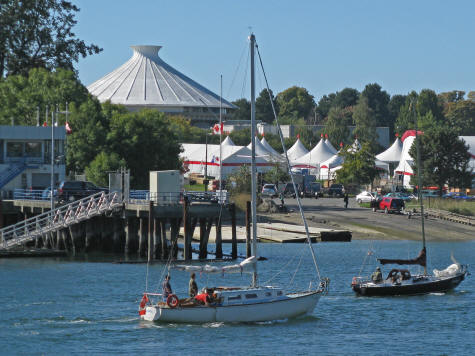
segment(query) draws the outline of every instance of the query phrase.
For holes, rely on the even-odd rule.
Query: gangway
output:
[[[120,192],[115,192],[107,193],[102,191],[87,197],[59,207],[55,209],[22,221],[16,224],[0,229],[0,249],[8,250],[25,244],[38,238],[47,233],[56,231],[77,223],[108,212],[112,212],[115,209],[123,206]]]

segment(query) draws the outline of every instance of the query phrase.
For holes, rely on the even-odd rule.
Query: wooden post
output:
[[[145,227],[144,220],[143,218],[139,218],[139,224],[138,239],[139,243],[138,250],[140,258],[145,256],[145,248],[146,244],[145,239]]]
[[[252,254],[251,249],[251,228],[250,224],[251,220],[251,202],[247,200],[246,205],[246,256],[247,258],[251,257]]]
[[[161,233],[160,227],[160,223],[159,219],[155,218],[153,218],[153,237],[154,243],[153,258],[156,259],[160,259],[161,257],[162,246],[161,241],[161,237],[160,233]]]
[[[153,216],[153,204],[154,204],[152,200],[150,200],[149,203],[149,208],[148,229],[148,249],[147,253],[148,261],[150,261],[154,256],[153,251],[154,253],[154,239],[152,235],[153,231],[152,232]]]
[[[235,205],[234,203],[230,205],[231,220],[232,228],[232,249],[231,256],[232,254],[232,259],[237,259],[237,248],[236,219],[236,212]]]
[[[168,257],[169,252],[168,247],[166,235],[166,226],[167,220],[165,219],[161,219],[163,220],[160,220],[161,231],[162,251],[161,258],[165,261]]]
[[[180,223],[180,219],[174,218],[175,219],[171,219],[171,253],[174,259],[177,259],[178,253],[178,236]]]
[[[127,255],[132,253],[131,248],[131,222],[129,218],[126,218],[125,221],[124,228],[125,236],[125,240],[124,253]]]
[[[220,215],[217,219],[216,217],[216,242],[215,240],[216,246],[216,258],[218,259],[222,259],[223,255],[222,248],[222,242],[221,223],[221,217]]]
[[[206,227],[204,233],[203,239],[202,240],[202,244],[200,250],[199,258],[202,259],[206,259],[207,257],[207,248],[210,232],[212,227],[212,223],[213,219],[211,218],[209,219],[205,219],[206,223]]]
[[[0,228],[3,228],[4,226],[3,209],[3,202],[1,196],[0,199]]]
[[[183,217],[184,239],[184,260],[191,260],[191,244],[190,227],[189,208],[189,204],[187,200],[188,199],[184,199],[183,206]]]
[[[201,258],[202,254],[203,247],[206,230],[206,219],[204,218],[200,218],[199,221],[200,227],[200,231],[199,250],[199,258]]]

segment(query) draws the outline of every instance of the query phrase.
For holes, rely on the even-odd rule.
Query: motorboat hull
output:
[[[188,323],[231,322],[257,322],[288,319],[312,313],[321,295],[321,291],[313,291],[300,293],[290,294],[284,299],[248,304],[239,304],[223,306],[207,306],[181,307],[171,308],[163,306],[147,306],[145,309],[145,314],[141,316],[143,320],[165,322]]]
[[[457,287],[464,279],[466,273],[457,273],[456,275],[449,277],[433,277],[427,276],[420,279],[414,278],[409,281],[404,281],[400,284],[393,284],[389,282],[385,282],[376,284],[371,282],[366,282],[356,283],[352,285],[352,288],[355,293],[362,296],[384,296],[407,295],[411,295],[433,293],[444,293]]]

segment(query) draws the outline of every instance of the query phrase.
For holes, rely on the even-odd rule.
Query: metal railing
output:
[[[177,205],[182,203],[185,198],[192,202],[204,202],[221,203],[220,199],[221,195],[219,191],[213,192],[195,191],[173,192],[158,192],[151,193],[147,190],[131,190],[129,196],[129,203],[144,204],[151,200],[157,205]],[[49,201],[51,197],[51,190],[47,188],[43,190],[21,189],[15,189],[13,193],[13,200],[32,200]],[[229,197],[229,193],[223,189],[222,196],[222,203],[227,204]],[[55,197],[57,193],[55,188]]]
[[[16,224],[0,229],[0,246],[5,249],[9,249],[24,244],[37,238],[46,233],[55,231],[57,230],[101,214],[108,211],[112,211],[114,208],[122,206],[122,202],[119,197],[120,196],[117,192],[110,193],[100,192],[93,195],[57,208],[53,210],[22,221]]]

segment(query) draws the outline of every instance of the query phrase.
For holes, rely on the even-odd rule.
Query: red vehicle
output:
[[[382,210],[386,213],[393,212],[401,213],[405,208],[405,204],[403,200],[399,198],[391,197],[382,197],[382,199],[378,201],[373,202],[372,205],[373,211],[376,211],[377,209]]]

